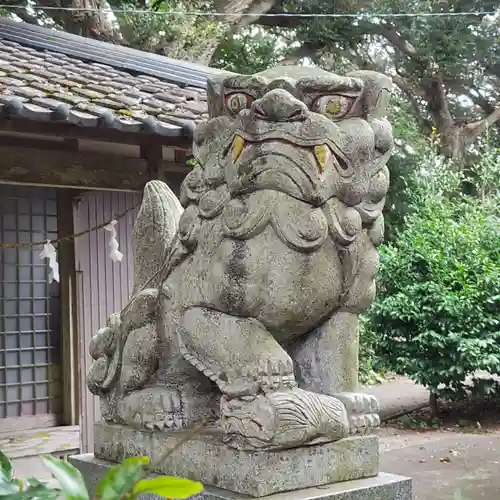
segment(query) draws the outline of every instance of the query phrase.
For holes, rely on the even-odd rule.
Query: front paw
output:
[[[349,431],[349,424],[347,414],[343,403],[335,398],[298,389],[292,389],[227,400],[223,398],[221,402],[221,420],[225,433],[225,440],[228,445],[235,448],[244,450],[283,449],[296,447],[315,442],[324,442],[335,441],[347,436]]]
[[[170,390],[163,387],[148,387],[123,397],[118,404],[118,408],[117,417],[120,423],[141,429],[153,430],[178,429],[184,427],[182,403],[179,396],[176,391]]]
[[[375,397],[369,394],[357,393],[339,393],[334,396],[344,403],[349,419],[350,434],[363,434],[375,429],[380,425],[379,410],[379,406]]]

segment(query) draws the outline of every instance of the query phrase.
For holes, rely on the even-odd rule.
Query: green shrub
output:
[[[166,498],[186,499],[201,492],[203,488],[201,483],[179,478],[163,476],[158,476],[147,480],[149,459],[145,457],[134,457],[126,459],[123,463],[109,468],[107,474],[97,486],[94,500],[116,500],[123,499],[132,500],[143,494],[153,494]],[[67,462],[49,455],[42,456],[45,465],[59,483],[59,487],[51,487],[33,478],[22,480],[14,478],[12,474],[12,464],[9,458],[0,452],[0,498],[12,500],[28,500],[32,499],[45,500],[89,500],[90,496],[80,471]]]
[[[383,376],[384,368],[380,361],[376,356],[375,349],[376,341],[376,337],[373,331],[369,326],[365,317],[361,315],[360,320],[360,334],[359,357],[359,382],[363,385],[374,385],[383,381],[384,380]]]
[[[377,339],[376,354],[382,357],[388,368],[408,376],[415,381],[428,387],[434,395],[441,395],[445,391],[463,395],[465,378],[478,370],[484,370],[492,374],[500,374],[500,222],[498,197],[486,200],[463,196],[450,197],[438,192],[418,198],[421,205],[407,219],[405,228],[394,242],[383,247],[381,251],[381,268],[378,278],[378,297],[369,313],[370,331]]]

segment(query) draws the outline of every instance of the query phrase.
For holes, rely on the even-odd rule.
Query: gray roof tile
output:
[[[151,133],[169,136],[191,135],[195,124],[207,119],[206,91],[194,85],[182,87],[154,76],[128,73],[112,65],[88,61],[57,52],[30,47],[8,39],[0,34],[0,116],[7,117],[15,115],[23,118],[42,121],[64,121],[82,127],[109,127],[124,131]]]

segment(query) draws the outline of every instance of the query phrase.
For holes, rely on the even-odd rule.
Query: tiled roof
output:
[[[129,64],[118,64],[114,56],[109,58],[111,65],[98,62],[106,59],[106,45],[116,51],[116,46],[100,42],[93,54],[76,58],[66,54],[83,51],[74,44],[87,44],[87,39],[70,35],[67,46],[73,50],[56,51],[44,49],[39,46],[58,46],[43,43],[45,33],[49,42],[55,31],[37,27],[37,35],[43,41],[20,43],[11,39],[18,37],[19,27],[28,25],[19,24],[14,36],[9,35],[8,29],[13,21],[0,20],[0,117],[7,118],[14,115],[22,118],[41,121],[61,121],[84,127],[105,127],[130,132],[141,132],[172,136],[191,135],[195,125],[207,118],[206,92],[200,82],[207,78],[202,73],[194,73],[193,65],[179,68],[170,64],[172,75],[167,80],[150,74],[159,72],[146,69],[148,74],[140,74],[136,71],[124,71],[123,66],[133,67]],[[142,52],[121,48],[122,59],[129,63]],[[188,83],[190,74],[195,83],[194,87]],[[217,71],[206,67],[208,74]],[[127,50],[133,53],[127,58]]]

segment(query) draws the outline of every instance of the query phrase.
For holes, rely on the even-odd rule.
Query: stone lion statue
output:
[[[198,164],[186,177],[181,188],[180,201],[162,181],[148,182],[134,229],[135,291],[125,310],[110,316],[108,323],[93,339],[89,350],[95,360],[88,375],[88,388],[101,399],[103,419],[134,427],[164,431],[179,429],[208,420],[230,447],[246,450],[280,449],[337,440],[379,425],[377,402],[373,397],[358,393],[358,316],[374,299],[379,246],[383,237],[383,207],[389,183],[387,163],[393,143],[391,127],[385,116],[391,89],[391,79],[375,72],[357,71],[342,77],[320,69],[286,66],[249,76],[232,75],[215,78],[208,83],[209,120],[195,130],[193,152]]]

